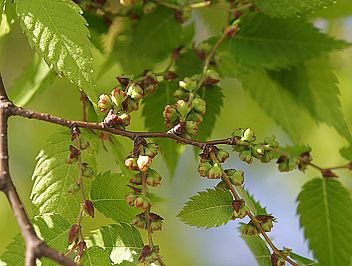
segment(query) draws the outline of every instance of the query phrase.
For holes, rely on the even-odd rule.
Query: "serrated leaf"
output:
[[[185,205],[181,212],[177,216],[186,224],[198,227],[207,227],[205,228],[216,227],[222,225],[230,221],[233,215],[233,210],[232,203],[233,199],[231,194],[228,190],[218,189],[209,189],[206,191],[200,192],[196,195],[191,197],[189,201]]]
[[[175,20],[173,11],[167,8],[159,6],[156,11],[151,14],[145,15],[129,28],[132,28],[119,37],[116,43],[117,44],[114,48],[115,59],[120,61],[125,72],[131,72],[137,74],[142,72],[147,69],[152,69],[154,64],[164,59],[171,54],[174,49],[181,45],[182,41],[182,25]]]
[[[317,263],[316,262],[312,260],[302,256],[293,252],[291,252],[290,255],[290,257],[298,263],[299,263],[300,266],[310,266],[317,265]]]
[[[107,217],[112,219],[117,222],[131,222],[135,215],[139,213],[136,209],[129,206],[125,200],[125,196],[131,191],[127,186],[129,183],[129,177],[118,174],[112,174],[109,172],[105,172],[98,175],[93,182],[91,188],[91,199],[95,208]]]
[[[32,220],[33,226],[39,238],[43,240],[47,245],[59,252],[64,252],[66,249],[68,244],[67,242],[67,238],[70,225],[63,217],[58,214],[51,213],[47,213],[39,216],[34,217]],[[8,246],[6,251],[2,255],[0,261],[0,265],[17,266],[24,265],[25,261],[25,246],[23,238],[21,234],[17,234],[12,243]],[[57,263],[51,260],[43,258],[41,261],[45,266],[57,265]]]
[[[175,71],[177,75],[177,79],[181,80],[185,78],[186,77],[190,77],[193,75],[198,74],[202,72],[203,64],[203,63],[197,56],[193,50],[189,49],[185,52],[181,54],[179,58],[177,60],[175,66]]]
[[[319,265],[326,266],[351,265],[352,243],[352,202],[347,189],[343,187],[339,181],[333,179],[321,178],[315,178],[304,185],[297,199],[298,203],[297,212],[300,217],[300,224],[303,228],[305,237],[309,242],[309,246],[313,252],[315,258],[319,261]]]
[[[308,1],[304,0],[254,0],[255,6],[260,9],[260,11],[266,14],[277,17],[281,17],[296,16],[304,14],[310,12],[317,11],[321,9],[325,9],[331,5],[336,4],[336,0],[310,0]]]
[[[283,70],[276,72],[270,72],[270,76],[281,85],[284,89],[288,91],[294,100],[298,104],[308,111],[311,116],[315,121],[325,123],[330,126],[335,128],[337,132],[347,139],[350,142],[352,142],[352,137],[346,122],[345,121],[341,110],[340,93],[337,79],[333,72],[328,58],[323,57],[307,61],[304,65],[300,65],[289,70]]]
[[[52,66],[59,75],[63,75],[85,92],[91,101],[95,103],[97,98],[93,84],[91,73],[92,57],[90,50],[89,32],[86,21],[80,14],[82,11],[73,1],[69,0],[54,1],[50,0],[26,1],[28,0],[17,0],[16,3],[17,12],[21,26],[28,38],[31,45],[37,52],[47,62],[49,66]]]
[[[53,82],[56,76],[55,72],[49,69],[45,62],[36,55],[34,55],[33,59],[25,68],[19,77],[14,83],[9,90],[10,98],[13,99],[14,104],[18,106],[25,106]]]
[[[96,265],[103,266],[111,266],[111,262],[109,257],[109,253],[101,247],[93,246],[84,251],[83,256],[80,262],[80,265],[85,266],[98,266]]]
[[[240,195],[240,196],[245,202],[248,207],[255,216],[258,215],[264,215],[268,214],[266,208],[267,207],[262,207],[260,204],[260,202],[254,199],[253,195],[250,194],[245,188],[241,187],[237,187],[237,190]]]
[[[34,182],[31,194],[31,199],[33,203],[38,209],[40,213],[53,212],[60,214],[70,222],[74,222],[77,218],[80,207],[81,198],[81,194],[77,192],[73,194],[69,192],[69,186],[75,183],[79,175],[77,163],[72,164],[68,164],[66,160],[69,154],[69,145],[72,145],[70,131],[66,129],[57,132],[48,139],[47,144],[41,151],[37,157],[37,163],[32,178]],[[88,148],[81,152],[82,162],[87,163],[92,168],[94,173],[96,173],[96,162],[95,158],[97,151],[98,144],[96,143],[97,139],[95,135],[89,131],[81,129],[81,136],[83,140],[87,140],[90,144]],[[87,196],[89,195],[91,180],[84,177],[84,185]]]
[[[87,242],[88,247],[93,246],[98,246],[102,247],[110,254],[110,258],[112,262],[116,264],[120,264],[126,262],[137,263],[138,261],[139,254],[144,244],[140,234],[138,230],[132,226],[124,223],[123,223],[104,226],[100,229],[93,231]]]
[[[342,18],[345,17],[352,16],[352,2],[349,0],[337,0],[339,1],[335,1],[334,5],[329,6],[328,8],[319,10],[310,15],[310,17],[314,17],[330,19]]]
[[[165,131],[167,130],[164,125],[164,120],[163,113],[164,107],[168,104],[172,104],[176,101],[173,96],[174,91],[178,88],[178,82],[168,82],[164,81],[159,83],[158,87],[155,92],[149,96],[143,99],[143,110],[142,114],[145,119],[145,126],[148,130],[153,131]],[[183,153],[184,149],[183,145],[176,144],[176,142],[172,140],[166,139],[155,139],[155,142],[159,145],[161,154],[163,157],[169,170],[170,176],[173,176],[179,157]]]
[[[283,89],[280,85],[275,82],[263,71],[254,71],[256,72],[239,73],[238,77],[242,83],[243,87],[248,90],[253,98],[258,102],[259,106],[273,118],[277,124],[281,126],[288,134],[295,143],[299,143],[302,136],[302,129],[307,127],[311,122],[307,112],[300,107],[294,100],[289,92]]]
[[[211,135],[213,129],[214,129],[217,117],[220,115],[221,109],[223,106],[223,102],[224,96],[221,88],[217,86],[212,86],[205,88],[199,92],[201,96],[206,102],[206,112],[203,117],[203,121],[199,127],[199,132],[195,139],[203,140],[207,140]]]
[[[259,266],[272,266],[271,259],[271,254],[268,248],[263,239],[256,235],[252,236],[242,234],[241,236],[243,240],[244,240],[254,256],[255,256],[257,262]]]
[[[343,49],[349,46],[346,42],[334,39],[327,35],[322,33],[311,24],[299,19],[287,19],[273,18],[260,14],[253,14],[245,16],[241,20],[241,28],[234,38],[229,39],[229,48],[234,58],[235,62],[246,67],[258,69],[258,68],[273,69],[285,68],[310,59],[333,50]]]
[[[294,157],[298,157],[303,153],[307,152],[311,152],[312,150],[310,146],[305,145],[301,144],[302,145],[295,145],[280,147],[280,150],[287,152],[290,156]]]

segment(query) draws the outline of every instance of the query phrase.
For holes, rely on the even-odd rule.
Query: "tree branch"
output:
[[[36,265],[36,259],[43,257],[47,257],[63,265],[72,266],[76,265],[75,263],[61,254],[47,246],[42,240],[38,238],[32,225],[30,222],[17,191],[15,186],[12,181],[9,170],[8,142],[7,137],[8,118],[10,115],[10,111],[13,105],[9,100],[0,73],[0,190],[6,195],[25,241],[26,248],[25,261],[25,266],[32,266]]]

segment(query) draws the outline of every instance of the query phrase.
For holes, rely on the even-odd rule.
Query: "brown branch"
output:
[[[9,118],[12,105],[7,96],[3,82],[0,73],[0,190],[4,193],[8,200],[13,212],[19,226],[26,245],[25,262],[25,266],[32,266],[36,265],[36,261],[38,258],[45,257],[49,258],[63,265],[74,266],[76,264],[61,254],[47,246],[42,240],[38,238],[24,208],[15,186],[12,181],[9,170],[8,142],[7,137],[8,118]]]

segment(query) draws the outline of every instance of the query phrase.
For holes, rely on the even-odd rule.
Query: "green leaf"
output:
[[[64,252],[66,249],[68,244],[67,241],[68,233],[70,225],[63,217],[58,214],[48,213],[38,216],[34,217],[32,220],[33,226],[39,238],[43,240],[48,246],[60,252]],[[8,246],[6,251],[2,255],[0,261],[0,265],[19,266],[24,265],[25,259],[25,247],[23,238],[21,234],[17,234],[12,243]],[[41,259],[43,265],[50,266],[58,265],[51,260],[47,259]]]
[[[85,266],[98,266],[96,265],[103,266],[111,266],[111,262],[109,257],[109,253],[101,247],[93,246],[84,251],[83,256],[81,260],[80,265]]]
[[[287,152],[290,156],[294,157],[298,157],[303,153],[307,152],[311,152],[312,150],[310,146],[304,145],[300,144],[302,145],[296,145],[280,147],[280,150]]]
[[[171,54],[174,49],[181,45],[182,41],[182,25],[175,20],[174,12],[167,8],[159,6],[156,11],[151,14],[145,15],[134,24],[131,24],[129,32],[128,30],[118,39],[114,48],[115,59],[117,58],[121,63],[125,72],[131,72],[137,74],[142,72],[147,69],[152,69],[154,64],[161,61]]]
[[[300,142],[302,135],[302,129],[306,128],[311,122],[307,112],[298,105],[294,100],[291,94],[274,81],[263,71],[253,71],[255,72],[240,73],[239,78],[244,88],[248,90],[253,98],[258,102],[259,106],[273,118],[275,122],[283,128],[295,143]]]
[[[339,181],[332,179],[322,178],[316,178],[305,184],[297,198],[298,203],[297,212],[300,217],[300,223],[304,230],[305,238],[309,241],[309,246],[313,252],[315,258],[319,261],[319,265],[326,266],[351,265],[352,244],[352,202],[347,189],[343,187]]]
[[[228,190],[218,189],[209,189],[206,191],[200,192],[196,195],[191,197],[189,201],[185,205],[181,212],[177,216],[186,224],[198,227],[204,227],[208,228],[212,227],[216,227],[224,224],[231,220],[233,214],[233,210],[232,203],[233,199],[231,194]]]
[[[261,206],[259,201],[255,200],[253,196],[245,188],[241,187],[237,187],[237,191],[239,192],[240,196],[245,202],[248,207],[255,216],[258,215],[264,215],[268,214],[266,208]]]
[[[92,56],[90,50],[89,32],[86,21],[80,14],[82,11],[73,1],[69,0],[54,1],[48,0],[29,1],[25,0],[16,0],[17,9],[17,13],[20,20],[22,29],[26,34],[32,47],[34,47],[38,54],[47,62],[49,66],[52,66],[59,75],[63,75],[85,92],[93,103],[97,102],[97,97],[93,85],[91,72],[92,64]]]
[[[143,99],[144,106],[142,114],[145,119],[145,126],[148,130],[153,131],[166,131],[164,124],[164,120],[163,113],[164,107],[168,104],[172,104],[176,101],[173,96],[174,91],[178,88],[178,83],[174,81],[170,82],[163,81],[159,83],[158,87],[155,92],[151,95]],[[173,176],[179,157],[183,153],[184,149],[183,145],[176,144],[176,142],[172,140],[166,139],[155,139],[155,142],[159,145],[161,154],[163,157],[169,170],[170,176]]]
[[[221,109],[223,106],[223,102],[224,96],[221,88],[217,86],[211,86],[213,87],[208,87],[199,92],[201,96],[206,102],[206,113],[203,118],[203,122],[199,125],[199,133],[196,137],[196,139],[203,140],[207,140],[211,135],[213,129],[214,129],[217,117],[220,115]]]
[[[293,252],[291,252],[290,255],[290,257],[298,263],[299,263],[300,266],[311,266],[316,265],[318,264],[314,261],[310,259],[304,257],[300,255]]]
[[[274,69],[285,68],[310,59],[322,54],[335,50],[346,48],[348,45],[345,41],[336,40],[329,36],[322,33],[311,24],[299,19],[285,19],[273,18],[260,14],[252,14],[244,17],[241,21],[241,28],[234,38],[229,39],[229,48],[236,62],[241,65],[251,68],[257,68]]]
[[[348,146],[350,147],[344,147],[340,149],[340,153],[342,157],[343,156],[346,160],[352,161],[352,146]]]
[[[284,89],[288,91],[296,103],[308,111],[311,116],[315,121],[325,123],[333,128],[350,142],[352,142],[352,137],[346,122],[345,122],[341,108],[340,95],[337,78],[333,72],[328,58],[323,57],[307,61],[304,65],[291,68],[290,70],[283,70],[276,72],[270,72],[271,77],[281,85]]]
[[[32,178],[34,182],[31,194],[31,199],[33,203],[38,209],[40,213],[53,212],[60,214],[70,222],[74,222],[77,218],[78,213],[80,208],[81,196],[80,192],[69,193],[69,187],[76,182],[79,175],[77,163],[72,164],[68,164],[66,160],[69,154],[69,145],[72,145],[70,132],[67,128],[66,130],[60,130],[49,138],[46,146],[42,149],[37,157],[37,163]],[[97,139],[93,133],[82,129],[81,134],[82,140],[86,140],[90,143],[89,147],[81,152],[82,162],[87,163],[92,168],[94,173],[96,173],[96,162],[95,158],[97,151],[98,144],[96,143]],[[87,178],[83,178],[86,195],[89,195],[91,180]]]
[[[260,11],[266,14],[277,17],[284,17],[301,15],[310,12],[318,11],[336,3],[338,1],[332,0],[308,0],[310,1],[302,0],[254,0],[255,6],[260,9]]]
[[[123,223],[104,226],[100,229],[93,231],[87,242],[88,247],[93,246],[98,246],[102,247],[110,254],[110,258],[114,264],[118,264],[126,262],[129,262],[137,264],[138,260],[139,254],[144,244],[140,234],[138,230],[132,226],[124,223]]]
[[[91,199],[95,208],[107,217],[112,219],[117,222],[131,222],[132,220],[139,211],[134,208],[130,207],[125,200],[125,196],[131,191],[127,186],[129,183],[129,177],[124,176],[120,174],[111,174],[109,171],[104,173],[100,173],[95,179],[92,184],[91,191]]]
[[[322,9],[310,15],[312,16],[309,17],[314,17],[330,19],[342,18],[345,17],[352,16],[352,2],[349,0],[339,0],[334,2],[336,3],[334,4],[325,9]]]
[[[242,234],[241,236],[243,240],[244,240],[254,256],[255,256],[257,262],[259,266],[272,266],[271,259],[271,254],[266,244],[263,239],[256,235],[252,236]]]
[[[185,78],[185,77],[189,77],[202,72],[203,64],[203,63],[198,57],[192,49],[188,49],[186,52],[182,53],[176,62],[175,67],[175,71],[177,75],[177,79],[181,80]]]
[[[13,240],[7,247],[5,251],[0,257],[0,266],[23,266],[25,263],[25,246],[23,238],[21,234],[17,234],[13,239]]]
[[[35,55],[32,61],[25,68],[19,77],[14,83],[9,90],[10,98],[13,99],[14,104],[18,106],[25,106],[52,83],[57,75],[53,71],[49,69],[45,62]]]

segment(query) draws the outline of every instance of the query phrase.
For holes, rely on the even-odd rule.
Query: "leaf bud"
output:
[[[165,126],[168,128],[172,127],[178,119],[178,114],[175,107],[171,105],[166,105],[163,112],[163,115],[165,119]]]
[[[154,187],[160,185],[162,179],[161,175],[154,170],[149,168],[146,174],[146,182],[149,186]]]
[[[112,108],[113,106],[113,104],[109,96],[104,94],[102,94],[101,96],[100,94],[99,100],[97,104],[97,105],[101,112],[105,113],[106,112]]]
[[[79,229],[80,231],[80,226],[78,224],[74,224],[70,227],[69,231],[68,240],[68,244],[72,244],[76,239],[78,237]]]
[[[111,93],[111,98],[112,102],[116,105],[118,111],[122,109],[122,102],[124,102],[127,98],[127,94],[121,89],[116,87],[116,88],[113,89]]]
[[[173,71],[169,71],[171,70],[167,71],[164,75],[164,79],[168,80],[172,80],[176,78],[177,78],[177,74]]]
[[[137,160],[137,165],[139,170],[143,172],[147,171],[149,166],[151,165],[152,161],[152,159],[148,156],[140,155]]]
[[[80,258],[82,257],[83,253],[86,248],[86,242],[84,241],[82,241],[78,243],[78,252],[77,256]]]
[[[212,167],[212,165],[208,162],[201,162],[198,167],[198,171],[200,175],[204,177],[207,176],[209,171]]]
[[[241,186],[243,184],[244,180],[244,172],[240,170],[230,169],[226,169],[225,172],[230,180],[231,183],[236,186]]]
[[[159,150],[159,146],[157,144],[153,143],[148,143],[147,146],[144,147],[144,154],[152,158],[153,158],[158,154]]]
[[[226,150],[222,149],[218,149],[218,151],[216,153],[216,157],[220,163],[222,163],[229,158],[229,154]]]
[[[93,204],[90,200],[86,200],[84,204],[84,207],[89,216],[92,216],[90,217],[94,218],[94,208]]]
[[[80,150],[79,150],[75,147],[72,145],[70,145],[69,148],[70,153],[69,156],[72,160],[72,158],[76,158],[81,154]]]
[[[144,4],[143,7],[143,13],[146,14],[150,14],[154,12],[156,10],[157,6],[154,2],[148,2]]]
[[[192,109],[197,112],[203,115],[205,114],[206,110],[206,103],[203,99],[199,98],[195,98],[194,100],[193,98],[192,105]]]
[[[177,111],[183,118],[187,118],[186,117],[191,110],[191,105],[190,103],[183,100],[178,100],[175,105]]]
[[[192,136],[197,135],[199,130],[199,125],[200,123],[192,121],[187,121],[186,124],[186,133]]]
[[[338,176],[332,171],[330,170],[332,169],[323,169],[322,168],[321,173],[323,177],[326,177],[333,178]]]
[[[253,162],[253,158],[252,155],[251,150],[245,150],[241,152],[240,152],[239,156],[240,160],[241,160],[249,164],[251,164]]]
[[[130,170],[134,170],[135,171],[139,170],[137,162],[137,158],[134,157],[130,157],[126,159],[124,163],[126,167]]]
[[[213,179],[222,178],[222,169],[219,163],[215,163],[209,170],[207,174],[207,175],[209,179]]]
[[[243,133],[242,137],[241,138],[242,141],[253,142],[257,139],[256,138],[254,131],[249,128],[247,128]]]
[[[139,100],[144,97],[143,93],[143,89],[138,85],[139,84],[133,83],[130,85],[129,86],[127,90],[127,95],[131,97],[132,99]]]
[[[133,191],[129,193],[125,196],[125,199],[128,204],[128,205],[133,206],[135,205],[135,202],[138,197],[138,195]]]
[[[140,196],[139,194],[134,202],[134,206],[138,208],[140,208],[144,210],[145,210],[151,207],[151,203],[150,199],[146,196],[142,194]]]

